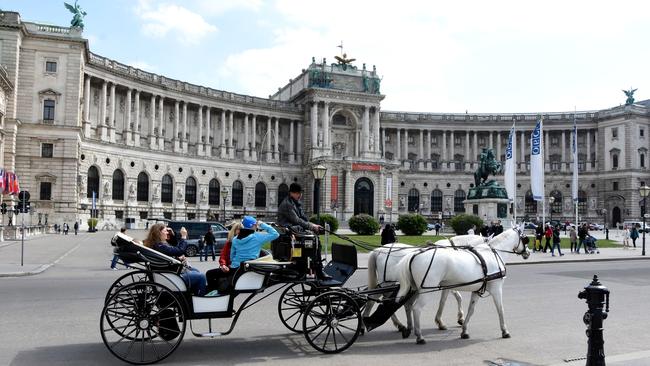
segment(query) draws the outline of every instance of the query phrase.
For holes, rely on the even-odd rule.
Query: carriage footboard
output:
[[[366,328],[369,331],[382,325],[400,308],[412,297],[413,292],[410,292],[399,301],[397,301],[396,296],[399,290],[399,285],[397,284],[391,286],[373,290],[368,290],[361,293],[369,295],[379,292],[383,293],[385,298],[379,305],[375,311],[368,317],[364,317],[363,321]]]

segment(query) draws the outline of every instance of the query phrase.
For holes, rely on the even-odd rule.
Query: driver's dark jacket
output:
[[[306,230],[310,229],[311,226],[305,214],[299,201],[294,200],[291,196],[287,196],[281,203],[278,208],[277,225],[284,227],[298,226]]]

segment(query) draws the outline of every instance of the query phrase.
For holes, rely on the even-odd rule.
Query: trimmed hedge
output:
[[[454,230],[457,235],[465,235],[472,226],[476,226],[475,233],[477,236],[484,224],[482,219],[478,216],[467,214],[459,214],[451,219],[449,223]]]
[[[328,214],[320,214],[320,225],[325,226],[324,224],[327,223],[329,224],[331,233],[332,232],[336,232],[338,230],[339,226],[339,222],[337,218],[332,215]],[[313,223],[317,223],[317,217],[316,215],[312,215],[309,219],[309,221]]]
[[[427,223],[424,217],[418,214],[404,214],[399,216],[397,224],[398,229],[405,235],[422,235],[427,229]]]
[[[348,221],[349,228],[354,232],[360,235],[373,235],[377,233],[380,229],[380,225],[378,221],[373,217],[369,215],[365,214],[360,214],[350,218]]]
[[[98,223],[98,219],[96,218],[90,218],[87,220],[88,228],[89,226],[89,231],[94,231],[96,228]]]

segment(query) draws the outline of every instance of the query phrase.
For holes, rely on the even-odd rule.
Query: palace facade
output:
[[[321,189],[320,212],[333,214],[343,221],[360,212],[394,221],[402,213],[418,212],[431,218],[446,218],[464,211],[463,201],[474,182],[473,173],[482,148],[491,148],[504,161],[507,138],[514,120],[517,127],[518,194],[514,202],[519,216],[541,217],[542,204],[532,200],[529,181],[530,134],[538,118],[544,118],[547,195],[554,197],[552,218],[569,221],[573,216],[571,193],[571,143],[573,120],[577,120],[580,180],[579,214],[582,220],[612,223],[638,219],[640,211],[638,187],[649,181],[647,156],[650,145],[650,105],[649,101],[594,111],[530,114],[511,113],[489,114],[418,113],[381,110],[383,92],[376,69],[312,59],[303,71],[267,99],[192,84],[141,70],[92,52],[80,29],[24,22],[17,12],[0,11],[0,157],[3,169],[18,173],[22,189],[30,191],[32,206],[31,223],[87,222],[94,200],[100,221],[121,225],[127,220],[142,228],[146,218],[200,219],[227,219],[249,213],[272,221],[279,203],[287,194],[289,184],[296,181],[304,186],[306,211],[314,212],[312,168],[317,164],[328,168]],[[4,195],[4,201],[13,207],[16,197]]]

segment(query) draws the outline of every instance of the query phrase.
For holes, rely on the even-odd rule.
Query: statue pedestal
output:
[[[489,225],[491,221],[501,220],[503,227],[509,227],[512,223],[512,217],[509,209],[510,203],[507,198],[481,198],[479,199],[466,199],[464,202],[465,212],[479,217],[483,220],[485,225]]]

